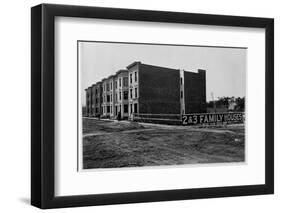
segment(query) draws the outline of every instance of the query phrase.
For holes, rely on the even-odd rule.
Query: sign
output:
[[[225,113],[200,113],[186,114],[182,116],[182,125],[198,125],[203,124],[230,123],[243,123],[244,121],[244,113],[242,112],[229,112]]]

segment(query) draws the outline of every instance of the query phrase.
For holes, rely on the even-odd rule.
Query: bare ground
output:
[[[205,128],[146,124],[141,124],[133,122],[123,121],[119,122],[113,121],[105,121],[83,118],[83,165],[84,169],[95,168],[107,168],[126,167],[145,166],[168,165],[208,163],[237,162],[243,162],[245,158],[244,148],[245,146],[245,130],[243,125],[238,125],[223,127],[203,127]]]

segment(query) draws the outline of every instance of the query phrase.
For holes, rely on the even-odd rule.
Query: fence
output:
[[[183,125],[210,125],[225,124],[244,123],[245,119],[245,113],[243,112],[225,112],[223,113],[201,113],[183,114],[185,115],[179,114],[161,114],[139,113],[134,113],[132,117],[131,116],[131,120],[139,122],[156,123],[162,124]]]
[[[142,122],[152,123],[167,124],[179,125],[182,123],[182,119],[181,114],[159,114],[141,113],[134,113],[132,118],[131,119],[135,121]]]
[[[227,124],[233,124],[244,123],[245,119],[245,113],[243,112],[225,112],[221,113],[198,113],[186,114],[182,116],[182,125],[208,125]]]

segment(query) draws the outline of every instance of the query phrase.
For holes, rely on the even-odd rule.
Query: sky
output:
[[[78,45],[79,51],[79,58],[78,58],[80,77],[80,84],[82,99],[82,104],[85,105],[86,101],[85,93],[84,89],[99,81],[104,78],[116,73],[119,69],[126,69],[127,66],[135,61],[139,61],[142,63],[171,68],[178,69],[183,69],[192,72],[197,72],[198,69],[206,69],[206,95],[207,101],[212,100],[211,92],[216,100],[218,97],[229,96],[242,97],[246,96],[246,79],[247,57],[247,48],[214,47],[198,46],[188,46],[145,44],[123,43],[98,42],[80,41]]]

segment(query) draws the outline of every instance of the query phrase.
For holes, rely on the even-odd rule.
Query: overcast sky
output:
[[[211,93],[213,92],[215,98],[225,96],[245,97],[246,93],[246,71],[247,49],[243,48],[199,47],[201,46],[183,46],[161,45],[138,44],[118,43],[86,42],[79,42],[79,64],[81,75],[80,81],[82,100],[82,104],[85,105],[85,93],[84,89],[121,69],[125,69],[127,66],[135,61],[141,61],[142,63],[160,66],[177,69],[182,69],[193,72],[197,72],[197,69],[206,69],[206,91],[207,101],[211,100]]]

